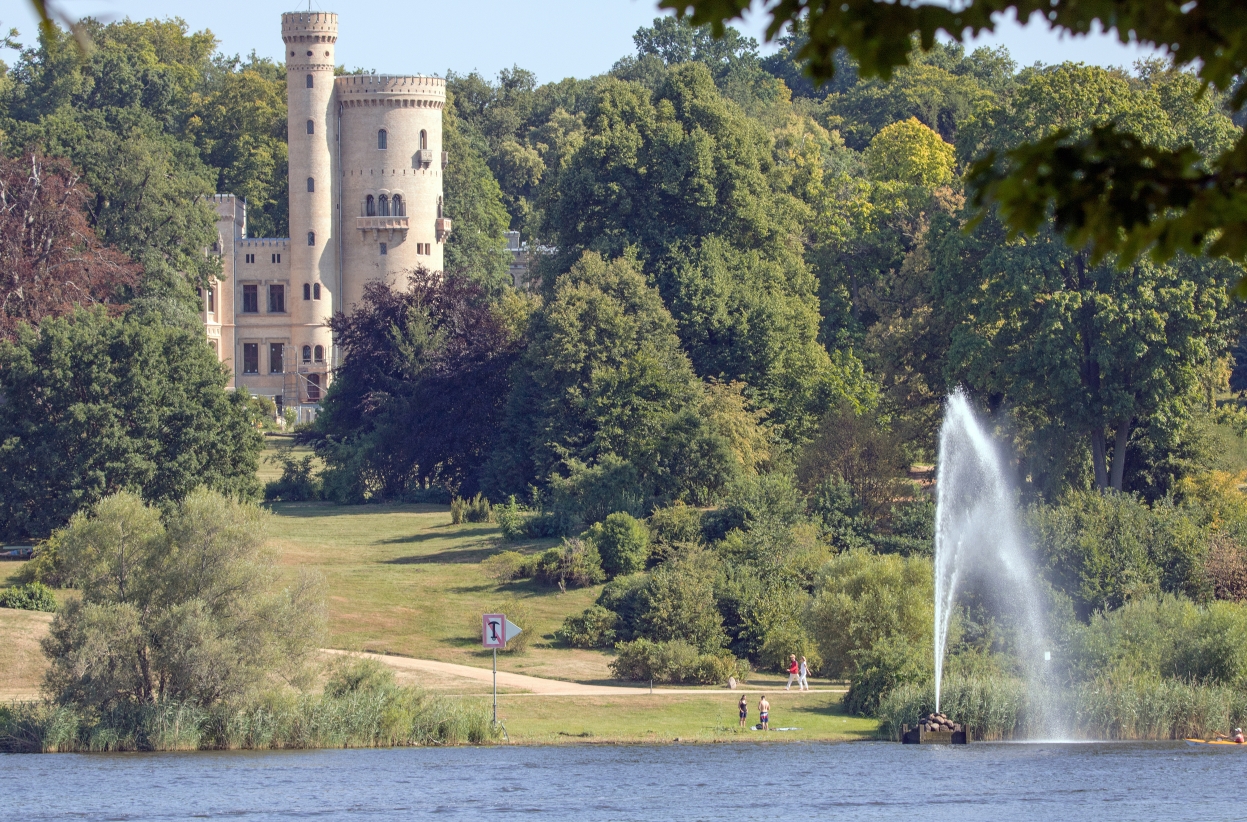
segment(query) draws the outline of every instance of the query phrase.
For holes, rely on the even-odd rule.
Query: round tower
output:
[[[336,112],[333,77],[338,14],[323,12],[291,12],[282,14],[282,30],[287,70],[289,170],[290,290],[286,304],[291,320],[291,343],[297,364],[300,401],[318,402],[327,383],[327,371],[331,358],[331,334],[325,323],[332,316],[340,287],[335,232],[335,205],[337,201]]]
[[[341,158],[343,270],[342,303],[345,310],[360,300],[366,280],[381,279],[403,288],[408,272],[422,266],[434,272],[443,270],[443,245],[451,227],[442,210],[442,175],[446,160],[442,145],[442,113],[445,103],[445,80],[436,77],[410,76],[349,75],[336,78],[336,98],[341,114]]]

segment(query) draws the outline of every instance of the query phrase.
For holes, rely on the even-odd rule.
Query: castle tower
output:
[[[326,385],[331,355],[331,336],[326,324],[340,301],[341,282],[335,226],[339,196],[337,154],[337,114],[334,96],[334,55],[338,29],[337,14],[324,12],[292,12],[281,15],[287,72],[289,169],[290,289],[286,306],[290,316],[291,353],[287,358],[287,383],[294,383],[298,402],[317,402]]]
[[[416,76],[349,75],[336,78],[336,97],[341,115],[341,157],[343,270],[347,272],[341,297],[345,311],[361,299],[365,282],[380,278],[394,286],[405,287],[407,272],[421,266],[434,272],[443,270],[443,244],[451,228],[442,211],[442,174],[447,158],[442,149],[442,113],[445,103],[445,80],[436,77]]]

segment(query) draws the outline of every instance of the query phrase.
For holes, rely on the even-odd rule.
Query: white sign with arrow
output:
[[[493,651],[493,723],[497,725],[497,649],[505,647],[508,641],[518,636],[523,630],[519,627],[512,623],[502,614],[484,614],[482,621],[482,646]]]

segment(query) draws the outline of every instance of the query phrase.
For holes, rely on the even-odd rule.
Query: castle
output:
[[[274,400],[279,410],[295,409],[301,421],[314,417],[338,356],[326,321],[359,301],[367,281],[381,279],[393,285],[404,283],[407,272],[420,266],[436,271],[443,269],[443,244],[452,226],[442,213],[442,176],[448,157],[441,149],[445,80],[429,76],[334,75],[337,14],[321,12],[294,12],[281,15],[287,74],[290,238],[247,238],[245,205],[232,195],[216,195],[218,241],[214,250],[222,259],[222,279],[200,294],[207,338],[232,375],[231,385]]]

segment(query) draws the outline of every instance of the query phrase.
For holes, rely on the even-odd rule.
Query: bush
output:
[[[741,682],[746,681],[750,672],[747,662],[737,659],[727,652],[702,653],[693,645],[682,640],[657,642],[642,638],[631,642],[621,643],[616,646],[618,655],[610,664],[612,675],[618,679],[667,683],[724,684],[730,676]]]
[[[452,524],[458,525],[464,522],[475,523],[482,523],[491,521],[492,515],[492,508],[488,499],[477,493],[474,497],[468,500],[456,496],[452,499],[450,504],[452,520]]]
[[[900,634],[879,639],[872,646],[852,652],[855,665],[850,681],[850,688],[844,699],[844,707],[848,712],[863,715],[874,715],[878,710],[881,700],[890,692],[901,685],[914,684],[932,679],[933,656],[926,647],[909,641]]]
[[[323,692],[328,696],[339,698],[355,693],[366,693],[382,691],[395,687],[396,683],[393,670],[377,660],[371,658],[343,655],[335,657],[329,668],[329,674]]]
[[[542,583],[564,587],[584,587],[602,582],[605,578],[597,548],[591,543],[574,538],[564,540],[562,546],[552,547],[538,556],[534,577]]]
[[[501,585],[520,579],[530,578],[534,575],[537,557],[533,556],[527,556],[517,551],[507,550],[489,557],[482,561],[481,565],[484,573]]]
[[[656,509],[646,521],[649,530],[651,546],[649,564],[654,565],[660,564],[686,548],[701,545],[702,511],[678,501],[672,506]]]
[[[555,632],[556,639],[572,647],[589,649],[600,648],[610,648],[614,646],[617,638],[615,627],[619,621],[619,615],[599,605],[594,605],[579,615],[570,616],[565,619],[562,627]]]
[[[652,640],[663,641],[682,640],[706,652],[718,652],[727,642],[715,596],[715,584],[719,575],[715,555],[705,549],[694,549],[680,557],[655,569],[642,596],[643,611],[639,619],[640,633]]]
[[[573,460],[568,462],[569,475],[565,477],[555,474],[549,478],[549,502],[545,513],[550,519],[549,527],[558,535],[575,533],[617,511],[640,513],[644,504],[644,498],[638,490],[641,484],[640,475],[631,463],[613,454],[606,454],[595,464],[590,466]]]
[[[34,553],[31,559],[25,563],[14,578],[20,583],[40,582],[53,588],[70,587],[64,572],[58,550],[58,532],[54,532],[52,536],[35,546]]]
[[[282,466],[282,473],[279,479],[266,485],[264,494],[266,500],[297,501],[306,501],[318,499],[321,495],[321,481],[313,475],[313,456],[309,454],[301,458],[296,458],[290,447],[278,448],[276,455],[270,458]]]
[[[497,506],[493,509],[494,518],[500,528],[502,536],[508,542],[516,541],[525,536],[527,522],[530,518],[522,507],[516,501],[515,495],[511,495],[506,504]]]
[[[50,612],[55,612],[57,608],[57,602],[51,589],[40,582],[31,582],[0,591],[0,608],[6,608]]]
[[[594,524],[583,536],[595,545],[600,555],[603,569],[609,578],[634,573],[644,569],[649,555],[649,533],[644,524],[626,512],[615,512],[606,517],[604,521]]]
[[[645,612],[648,603],[647,594],[650,578],[647,574],[639,573],[631,575],[617,577],[606,584],[596,600],[596,604],[616,614],[618,618],[615,628],[617,639],[621,641],[630,641],[637,637],[641,629],[641,619]]]

